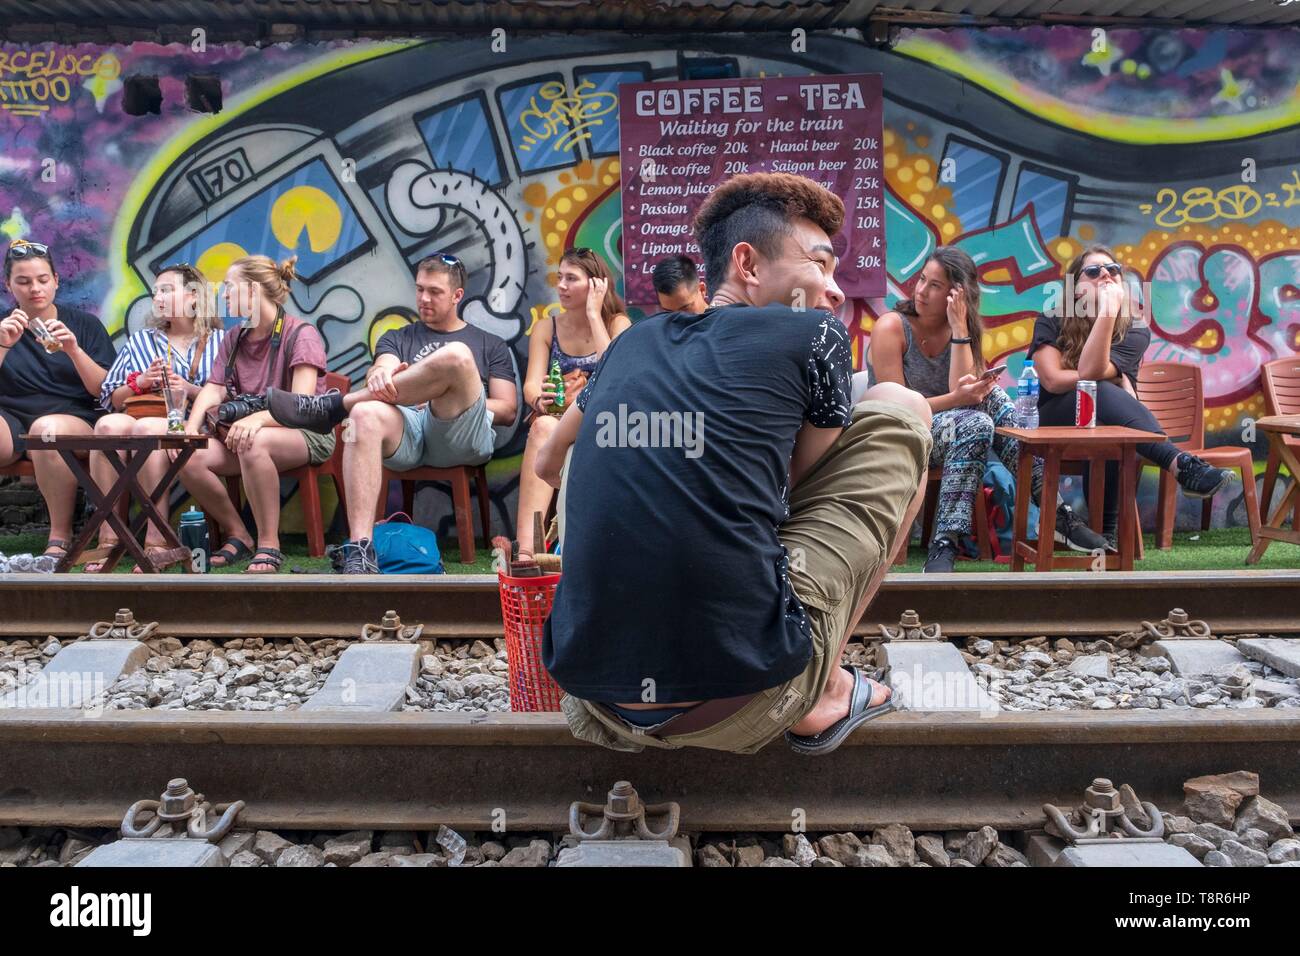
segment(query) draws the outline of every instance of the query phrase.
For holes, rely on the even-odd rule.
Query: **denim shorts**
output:
[[[404,427],[401,442],[392,455],[384,461],[384,466],[398,472],[421,467],[447,468],[463,465],[480,465],[491,459],[495,446],[495,434],[492,427],[493,417],[487,406],[485,392],[481,392],[477,401],[454,419],[444,420],[435,416],[429,407],[395,406],[403,416]]]

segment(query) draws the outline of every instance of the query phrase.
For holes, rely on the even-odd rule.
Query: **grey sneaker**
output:
[[[266,394],[268,410],[276,422],[285,427],[304,429],[327,435],[348,415],[343,403],[343,395],[336,389],[332,389],[321,395],[306,395],[274,388],[269,388]]]
[[[1234,476],[1233,472],[1215,467],[1201,459],[1188,453],[1184,452],[1179,454],[1177,460],[1179,471],[1175,479],[1189,497],[1203,499],[1212,497],[1226,485]]]
[[[1073,551],[1091,553],[1108,547],[1107,539],[1093,531],[1084,520],[1074,513],[1069,506],[1062,504],[1058,507],[1055,535],[1056,543],[1063,544]]]
[[[374,548],[371,539],[362,539],[358,541],[346,541],[339,547],[343,558],[342,565],[342,574],[377,574],[381,573]]]
[[[923,573],[953,573],[957,553],[956,545],[947,535],[941,535],[932,542],[928,551],[926,562],[923,569]]]

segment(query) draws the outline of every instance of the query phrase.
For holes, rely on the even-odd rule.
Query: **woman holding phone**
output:
[[[1036,321],[1029,351],[1040,378],[1039,419],[1042,425],[1074,425],[1076,387],[1080,379],[1096,382],[1097,424],[1123,426],[1164,434],[1154,415],[1137,399],[1135,388],[1139,366],[1152,337],[1146,323],[1139,321],[1123,276],[1124,270],[1108,247],[1095,244],[1083,250],[1069,265],[1063,317],[1044,313]],[[1213,466],[1196,456],[1181,451],[1168,440],[1135,446],[1137,453],[1151,463],[1170,472],[1189,497],[1210,498],[1234,477],[1232,472]],[[1107,464],[1102,527],[1109,549],[1114,550],[1119,513],[1117,461]]]
[[[925,395],[933,411],[931,467],[943,467],[937,512],[924,570],[928,573],[952,572],[957,554],[957,542],[972,531],[973,501],[981,485],[990,449],[1014,476],[1020,448],[1016,440],[995,434],[995,428],[1019,426],[1013,403],[987,368],[982,351],[982,323],[979,311],[980,291],[976,266],[970,256],[956,247],[939,247],[930,255],[915,283],[911,298],[897,302],[896,309],[879,317],[872,330],[867,365],[871,383],[890,380]],[[1064,504],[1058,505],[1056,540],[1076,550],[1090,552],[1104,547],[1106,543]],[[1041,461],[1034,460],[1033,499],[1038,500],[1042,479]]]

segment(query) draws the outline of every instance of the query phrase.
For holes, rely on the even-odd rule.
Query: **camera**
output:
[[[265,395],[249,393],[245,393],[220,404],[215,412],[219,423],[231,423],[252,414],[267,410],[268,406]]]

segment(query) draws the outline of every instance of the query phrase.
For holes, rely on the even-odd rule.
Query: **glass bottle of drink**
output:
[[[548,381],[553,387],[555,394],[550,408],[551,414],[562,415],[565,409],[565,385],[558,361],[553,361],[549,372]]]

